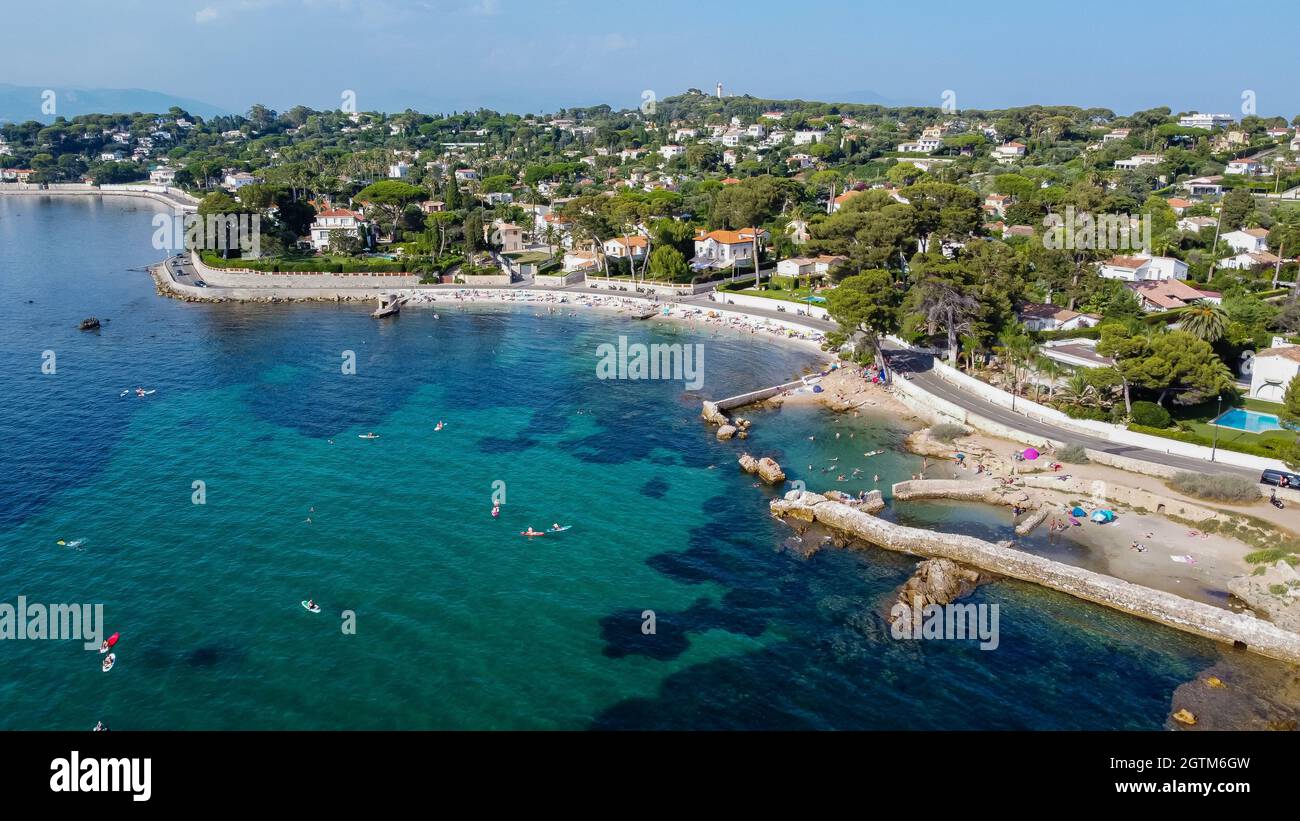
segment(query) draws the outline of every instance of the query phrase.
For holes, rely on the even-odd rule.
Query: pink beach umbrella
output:
[[[1027,460],[1036,460],[1040,454],[1035,448],[1028,448],[1023,451],[1023,457]]]

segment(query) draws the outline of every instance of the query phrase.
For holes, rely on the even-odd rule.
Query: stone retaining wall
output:
[[[783,498],[770,502],[773,515],[821,524],[852,535],[883,548],[929,558],[943,558],[1043,586],[1126,613],[1221,642],[1238,643],[1259,654],[1294,664],[1300,663],[1300,636],[1248,614],[1234,612],[1014,549],[1007,544],[995,544],[969,536],[913,528],[886,521],[820,495],[802,491],[792,491]]]

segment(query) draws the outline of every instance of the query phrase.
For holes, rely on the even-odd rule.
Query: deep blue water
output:
[[[190,304],[159,297],[140,267],[154,260],[150,203],[0,198],[0,602],[103,602],[108,630],[122,632],[116,669],[101,674],[98,655],[71,641],[0,641],[0,728],[78,728],[103,720],[114,728],[1158,728],[1168,712],[1171,691],[1217,656],[1209,643],[1021,583],[985,585],[970,600],[1001,606],[1000,649],[984,652],[971,642],[900,642],[891,638],[881,613],[916,561],[883,551],[824,549],[805,561],[781,547],[791,533],[765,512],[771,493],[734,467],[741,448],[772,455],[813,489],[885,487],[918,469],[899,445],[907,430],[899,420],[841,417],[803,406],[755,413],[751,439],[719,444],[698,417],[700,400],[787,380],[813,364],[810,355],[758,338],[632,321],[577,307],[577,316],[548,316],[538,307],[413,310],[377,323],[366,306]],[[667,381],[603,381],[595,377],[596,347],[621,335],[640,342],[699,342],[705,346],[705,385],[698,393]],[[1000,513],[966,505],[911,504],[886,516],[1002,539],[1010,530]],[[528,541],[518,531],[556,521],[574,525],[566,534]],[[507,498],[499,520],[489,515],[493,482],[505,482]],[[857,466],[866,472],[850,483],[833,484],[834,475]],[[105,321],[99,333],[75,329],[88,314]],[[342,352],[356,352],[357,374],[341,373]],[[645,610],[656,612],[657,633],[640,632]],[[195,480],[206,483],[206,505],[191,503]],[[340,630],[344,610],[355,612],[356,635]],[[55,352],[56,373],[41,372],[44,351]],[[315,616],[298,605],[310,596],[324,608]],[[156,394],[119,396],[136,385]],[[56,543],[84,538],[77,551]]]

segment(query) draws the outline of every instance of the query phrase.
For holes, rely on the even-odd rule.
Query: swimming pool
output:
[[[1235,408],[1228,411],[1213,420],[1211,424],[1253,433],[1261,433],[1273,430],[1280,430],[1284,429],[1278,416],[1239,408]]]

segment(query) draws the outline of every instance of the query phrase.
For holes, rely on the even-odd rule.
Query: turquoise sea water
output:
[[[791,532],[765,513],[771,493],[734,467],[741,448],[773,456],[812,488],[864,489],[877,471],[883,487],[918,470],[917,460],[898,449],[906,430],[898,420],[840,417],[807,406],[755,413],[751,440],[719,444],[698,418],[699,400],[788,380],[812,364],[810,355],[762,339],[633,321],[577,308],[578,316],[547,316],[540,307],[408,310],[395,320],[375,322],[364,305],[193,305],[159,297],[139,267],[151,262],[151,203],[0,198],[0,602],[103,602],[108,632],[121,631],[116,669],[101,674],[98,655],[71,641],[0,641],[0,728],[80,728],[102,721],[116,728],[1157,728],[1167,715],[1171,691],[1217,656],[1211,644],[1018,582],[984,586],[971,599],[1001,607],[1001,646],[990,652],[966,642],[908,643],[891,639],[880,607],[913,569],[915,560],[878,550],[823,550],[806,561],[781,548]],[[680,383],[597,380],[595,349],[623,334],[634,342],[699,342],[705,346],[705,387],[693,394]],[[967,505],[911,504],[886,516],[1003,539],[1010,528],[1002,513]],[[518,531],[572,523],[563,536],[527,540]],[[489,514],[494,481],[504,481],[507,498],[499,520]],[[831,465],[864,467],[863,479],[837,484]],[[107,320],[99,333],[75,330],[88,314]],[[356,352],[357,375],[340,373],[344,350]],[[640,632],[645,609],[656,612],[657,634]],[[355,612],[356,635],[341,632],[343,610]],[[57,356],[56,374],[40,372],[44,350]],[[206,483],[206,505],[191,503],[195,480]],[[145,398],[119,394],[138,385],[158,392]],[[310,596],[324,608],[315,616],[298,605]]]

